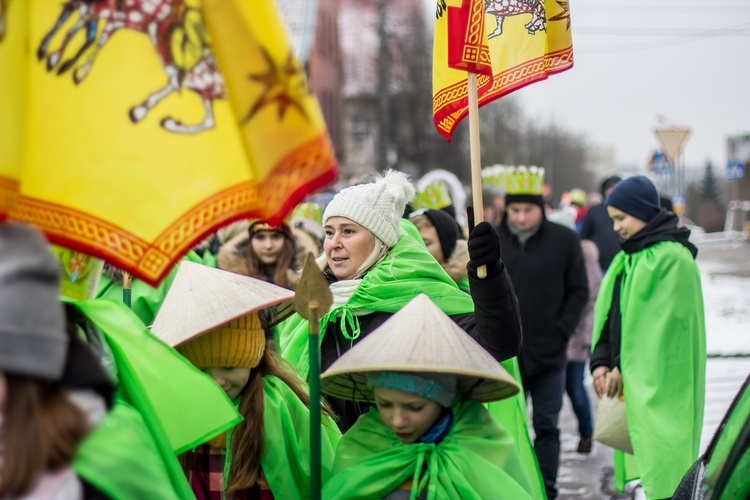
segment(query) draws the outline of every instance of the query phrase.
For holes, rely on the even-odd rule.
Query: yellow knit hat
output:
[[[216,328],[200,335],[187,342],[175,348],[194,365],[199,368],[214,367],[241,367],[252,368],[258,365],[263,355],[265,346],[265,333],[261,326],[257,311],[235,319]]]

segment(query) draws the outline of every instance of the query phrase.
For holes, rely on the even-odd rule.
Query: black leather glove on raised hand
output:
[[[468,242],[468,248],[470,260],[467,266],[467,268],[474,278],[477,276],[477,268],[483,265],[487,265],[487,278],[492,278],[498,276],[502,271],[500,238],[497,232],[490,223],[484,221],[475,226],[470,232]]]

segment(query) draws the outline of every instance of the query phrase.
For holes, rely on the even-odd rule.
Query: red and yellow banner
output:
[[[507,94],[574,66],[568,1],[516,0],[448,0],[438,4],[435,27],[433,61],[433,119],[438,132],[449,140],[455,127],[468,113],[467,71],[477,73],[479,107]]]
[[[334,181],[337,165],[319,105],[307,86],[304,70],[293,55],[273,0],[147,0],[124,2],[113,0],[0,0],[0,219],[7,217],[28,222],[42,229],[51,241],[104,259],[154,285],[192,245],[217,228],[237,219],[254,217],[279,221],[309,193]]]

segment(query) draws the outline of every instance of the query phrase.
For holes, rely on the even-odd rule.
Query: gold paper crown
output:
[[[447,185],[444,182],[436,181],[426,185],[422,191],[417,192],[416,196],[413,202],[413,209],[441,209],[453,204]]]
[[[514,167],[497,164],[485,167],[482,170],[482,182],[487,186],[496,188],[507,192],[511,173],[514,169]]]
[[[312,221],[322,226],[323,214],[323,205],[316,202],[303,202],[295,207],[292,212],[290,218],[294,222],[296,219]]]
[[[544,175],[545,171],[544,168],[519,166],[512,170],[508,175],[508,184],[506,190],[507,194],[515,195],[518,194],[537,195],[541,196],[543,193]]]

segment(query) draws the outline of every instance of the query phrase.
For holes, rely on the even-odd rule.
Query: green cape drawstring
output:
[[[424,488],[428,487],[428,500],[434,499],[436,494],[436,485],[434,480],[430,481],[431,478],[436,478],[438,474],[437,460],[433,453],[436,447],[436,443],[425,443],[417,445],[420,447],[412,485],[410,500],[416,500]],[[429,472],[423,470],[425,460],[428,460],[428,466]]]
[[[357,317],[350,306],[345,304],[331,310],[320,320],[321,343],[323,334],[326,330],[329,323],[341,313],[341,318],[339,321],[340,328],[343,336],[348,340],[353,341],[359,337],[361,332],[359,322]]]

